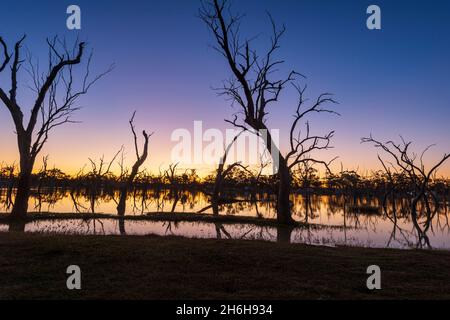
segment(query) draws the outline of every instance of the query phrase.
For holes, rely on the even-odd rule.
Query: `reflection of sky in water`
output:
[[[383,214],[365,213],[353,213],[348,204],[344,213],[343,198],[324,196],[311,196],[309,203],[302,195],[293,196],[293,211],[296,220],[328,226],[324,228],[296,229],[289,236],[273,227],[266,227],[247,225],[218,225],[206,223],[190,222],[169,223],[146,221],[125,221],[126,233],[132,235],[144,235],[148,234],[181,236],[201,238],[210,238],[257,239],[273,241],[290,238],[292,242],[322,245],[340,245],[407,248],[414,247],[418,244],[417,232],[409,218],[399,218],[394,232],[394,224],[392,219]],[[32,232],[52,232],[74,234],[121,234],[118,220],[108,219],[80,221],[73,220],[63,221],[38,221],[27,224],[25,230]],[[158,194],[150,190],[143,201],[142,196],[130,197],[127,202],[127,215],[138,215],[149,212],[171,212],[174,202],[174,197],[169,191]],[[249,202],[242,202],[221,206],[221,214],[271,218],[275,218],[275,203],[271,201],[260,201],[257,206]],[[433,248],[443,248],[450,249],[449,213],[442,209],[433,220],[427,234]],[[47,195],[43,197],[41,211],[60,213],[75,212],[75,205],[69,192],[62,192],[57,195]],[[175,212],[197,212],[210,205],[207,197],[201,193],[182,193],[175,207]],[[116,204],[112,196],[102,195],[94,202],[95,213],[116,213]],[[82,194],[75,196],[79,210],[83,212],[90,212],[91,203],[88,196]],[[353,206],[374,208],[380,206],[378,199],[352,199]],[[30,201],[30,211],[39,211],[38,200],[35,196]],[[7,231],[9,227],[0,225],[0,231]],[[0,211],[7,211],[4,205],[0,204]],[[212,213],[209,208],[205,213]]]
[[[125,221],[124,227],[119,225],[119,220],[109,219],[98,219],[85,221],[77,220],[45,221],[36,221],[26,224],[25,232],[34,232],[91,235],[119,235],[124,229],[127,235],[158,235],[163,236],[168,235],[195,238],[209,238],[259,240],[276,241],[287,238],[294,243],[302,243],[314,245],[324,245],[331,246],[342,245],[371,247],[414,248],[418,242],[417,233],[412,229],[404,229],[401,233],[398,229],[395,238],[392,234],[393,224],[390,230],[376,229],[377,230],[364,229],[327,227],[319,228],[313,227],[308,229],[302,228],[294,229],[289,237],[289,231],[273,227],[257,226],[249,224],[218,224],[199,222],[177,222],[133,221]],[[436,232],[428,234],[433,248],[450,249],[450,236],[447,232]],[[8,231],[8,226],[0,226],[0,231]]]

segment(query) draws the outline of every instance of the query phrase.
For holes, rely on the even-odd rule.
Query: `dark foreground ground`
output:
[[[143,237],[72,236],[35,235],[15,233],[0,233],[0,299],[92,299],[96,298],[105,299],[378,299],[382,298],[421,299],[450,299],[450,252],[385,250],[352,248],[330,248],[250,241],[192,240],[181,238]],[[380,265],[382,272],[382,291],[372,292],[366,289],[367,267],[373,264]],[[82,291],[70,291],[66,289],[66,268],[70,265],[79,265],[82,270]]]

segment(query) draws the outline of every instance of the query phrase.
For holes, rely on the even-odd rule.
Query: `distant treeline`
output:
[[[324,177],[320,177],[316,169],[309,167],[305,169],[299,169],[293,173],[293,189],[297,192],[330,193],[359,193],[382,194],[394,187],[397,194],[404,194],[413,193],[414,187],[405,173],[394,174],[390,177],[383,171],[374,171],[369,175],[363,175],[355,171],[342,170],[337,173],[327,173]],[[93,166],[91,170],[80,170],[76,175],[68,175],[58,168],[47,169],[45,164],[40,170],[32,175],[32,184],[34,188],[90,188],[94,186],[99,189],[110,189],[121,188],[126,172],[115,174],[101,165],[97,167]],[[175,188],[179,189],[194,188],[201,190],[212,188],[216,179],[216,172],[201,178],[195,169],[178,169],[176,165],[171,165],[167,170],[154,174],[144,170],[138,174],[132,186],[137,189],[156,188]],[[257,171],[253,171],[243,167],[236,167],[228,173],[223,182],[223,188],[229,190],[237,189],[242,191],[255,190],[271,193],[276,193],[278,181],[277,175],[264,175]],[[0,188],[14,188],[18,178],[17,168],[13,165],[0,165]],[[431,190],[437,195],[447,198],[450,194],[450,179],[434,177],[430,184]]]

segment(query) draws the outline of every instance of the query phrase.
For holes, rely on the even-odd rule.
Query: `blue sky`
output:
[[[340,103],[338,107],[341,117],[313,117],[310,122],[317,133],[336,129],[335,149],[325,154],[325,159],[338,155],[346,168],[368,170],[376,165],[376,151],[359,143],[360,138],[371,133],[383,139],[395,138],[400,134],[417,142],[418,149],[436,142],[431,160],[450,149],[450,89],[450,37],[450,1],[369,1],[243,0],[233,2],[234,10],[246,14],[241,30],[248,36],[259,35],[257,43],[262,45],[267,41],[270,30],[265,12],[269,11],[277,22],[286,24],[287,31],[278,54],[286,60],[286,66],[307,75],[308,97],[313,98],[322,92],[333,92]],[[209,47],[213,40],[207,29],[196,16],[199,5],[198,0],[158,1],[38,1],[18,1],[7,3],[7,10],[0,11],[0,34],[11,47],[23,33],[27,33],[26,45],[35,56],[45,61],[45,38],[57,34],[70,40],[79,35],[94,51],[94,71],[99,72],[115,62],[117,68],[96,86],[82,101],[83,109],[75,117],[82,123],[58,129],[44,151],[57,166],[72,170],[87,162],[87,158],[113,154],[123,143],[131,151],[127,120],[133,110],[138,110],[137,126],[156,132],[152,142],[149,167],[155,168],[170,161],[170,133],[177,128],[192,128],[194,120],[204,120],[204,127],[227,128],[224,120],[236,112],[211,90],[230,74],[221,56]],[[269,122],[271,127],[281,129],[283,136],[295,107],[295,95],[288,90],[278,105],[270,109]],[[13,130],[7,109],[0,105],[1,160],[11,161],[17,158]],[[65,28],[66,8],[71,4],[80,5],[82,13],[82,31],[78,33]],[[366,7],[375,3],[382,9],[382,30],[371,31],[366,28]],[[32,101],[26,88],[27,76],[22,72],[20,92],[24,109]],[[0,85],[9,90],[8,73],[0,74]]]

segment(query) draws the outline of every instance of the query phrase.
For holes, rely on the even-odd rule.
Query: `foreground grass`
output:
[[[419,299],[450,299],[450,252],[432,251],[412,251],[348,248],[332,248],[253,241],[207,240],[161,237],[70,236],[11,233],[0,233],[0,299],[258,299],[378,299],[382,298]],[[366,267],[374,263],[382,268],[382,291],[370,292],[366,287]],[[70,291],[66,289],[66,267],[73,264],[78,265],[82,268],[82,291]]]

